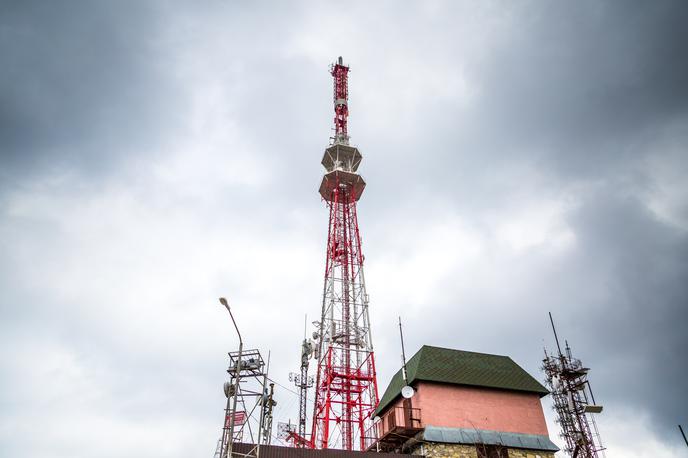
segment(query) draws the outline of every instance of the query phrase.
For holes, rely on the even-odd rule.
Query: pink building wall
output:
[[[528,434],[549,435],[539,395],[534,393],[499,390],[486,388],[419,382],[416,387],[416,393],[411,400],[413,408],[419,408],[422,429],[428,425],[445,427],[492,430]],[[389,407],[399,407],[403,405],[401,399]],[[386,429],[386,422],[381,422],[382,429]],[[393,412],[388,409],[386,414]]]

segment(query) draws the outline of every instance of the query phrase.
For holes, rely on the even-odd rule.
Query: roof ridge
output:
[[[467,350],[454,349],[446,347],[442,347],[431,345],[425,345],[425,343],[417,353],[419,353],[422,349],[426,347],[441,350],[445,350],[454,352],[458,352],[467,353],[486,356],[493,356],[507,358],[511,359],[509,356],[490,353],[479,352]]]

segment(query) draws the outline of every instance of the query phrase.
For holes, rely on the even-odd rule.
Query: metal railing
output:
[[[396,406],[385,413],[378,422],[371,425],[366,431],[364,441],[365,450],[375,445],[376,442],[382,441],[387,434],[404,430],[422,429],[420,409],[401,406]]]

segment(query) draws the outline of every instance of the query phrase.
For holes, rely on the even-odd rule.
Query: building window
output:
[[[507,458],[509,457],[507,448],[500,445],[494,445],[476,444],[477,454],[478,458]]]

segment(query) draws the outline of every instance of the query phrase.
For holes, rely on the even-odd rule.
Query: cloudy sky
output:
[[[688,425],[687,383],[688,225],[688,5],[684,2],[525,1],[511,2],[250,2],[245,0],[40,2],[0,1],[0,453],[4,457],[211,457],[220,432],[227,351],[238,343],[218,296],[228,296],[247,345],[271,353],[271,377],[289,387],[288,372],[298,368],[303,319],[320,313],[327,211],[317,192],[332,119],[330,63],[340,54],[350,63],[350,134],[365,156],[360,170],[369,184],[358,207],[381,389],[400,365],[396,317],[403,316],[409,354],[425,344],[508,355],[539,379],[543,345],[554,346],[546,312],[553,312],[559,331],[589,368],[596,397],[606,407],[598,422],[609,457],[680,457],[687,453],[676,424]],[[296,396],[278,385],[275,423],[295,416]],[[545,400],[551,436],[559,445],[558,430]]]

